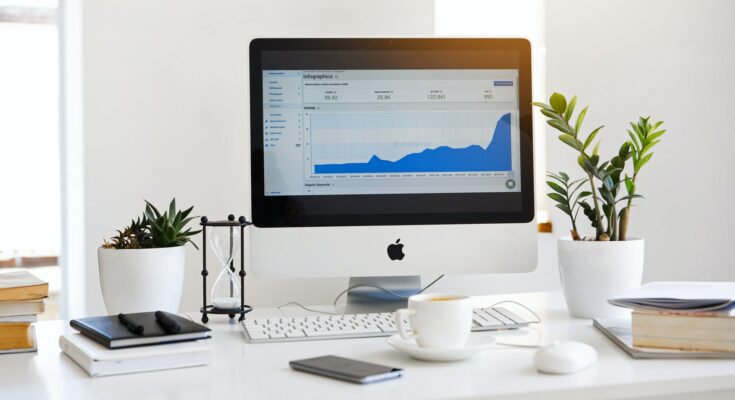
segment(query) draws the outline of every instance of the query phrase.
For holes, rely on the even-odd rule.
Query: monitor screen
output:
[[[486,69],[480,70],[438,69],[386,70],[263,70],[263,87],[264,195],[270,196],[333,195],[423,193],[463,193],[520,191],[520,142],[518,114],[518,69]]]
[[[252,198],[254,223],[261,227],[526,222],[533,218],[532,142],[530,116],[530,45],[523,39],[256,39],[251,44],[251,114]]]

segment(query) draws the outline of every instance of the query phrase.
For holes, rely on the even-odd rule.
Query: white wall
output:
[[[735,269],[732,265],[735,249],[732,243],[733,202],[735,198],[735,169],[731,150],[735,147],[735,127],[732,116],[735,109],[735,2],[726,0],[650,0],[644,1],[622,0],[554,0],[547,2],[547,92],[558,91],[579,96],[581,104],[591,105],[586,121],[587,128],[602,124],[607,125],[601,134],[603,154],[611,154],[625,139],[626,124],[640,115],[649,115],[664,121],[669,132],[655,150],[655,155],[639,176],[639,189],[645,197],[633,211],[630,229],[634,235],[646,237],[647,245],[645,280],[735,280]],[[575,159],[568,148],[557,141],[554,134],[548,141],[548,169],[578,171]],[[553,220],[557,234],[564,234],[569,225],[561,213],[556,213]]]
[[[78,308],[69,313],[99,314],[104,310],[98,282],[96,251],[101,242],[142,210],[143,198],[162,205],[175,195],[179,205],[196,204],[196,213],[219,219],[230,213],[243,214],[249,209],[249,171],[245,156],[249,153],[248,74],[247,45],[252,37],[283,36],[426,36],[434,33],[434,3],[428,0],[393,1],[389,0],[353,1],[312,0],[307,2],[276,0],[258,1],[222,0],[218,1],[194,0],[145,1],[82,0],[84,93],[85,233],[83,238],[86,256],[86,311]],[[293,299],[312,303],[326,301],[345,286],[345,279],[317,280],[306,285],[301,281],[265,281],[249,279],[245,289],[250,302],[257,305],[274,304]],[[188,310],[198,309],[201,301],[201,254],[190,248],[188,252],[186,286],[181,308]]]

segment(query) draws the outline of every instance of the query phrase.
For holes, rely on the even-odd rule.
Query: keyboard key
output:
[[[267,339],[269,336],[261,330],[248,330],[248,334],[250,338],[255,340],[262,339]]]
[[[286,336],[289,338],[306,337],[306,335],[303,330],[293,330],[295,331],[290,331],[286,333]]]
[[[497,318],[494,313],[491,313],[485,310],[479,310],[474,314],[479,318],[483,318],[486,322],[481,326],[504,326],[503,321]]]
[[[337,334],[333,331],[327,330],[322,330],[320,331],[305,331],[305,336],[309,337],[330,336],[334,336]]]
[[[492,309],[486,309],[485,311],[500,321],[505,325],[509,325],[514,324],[514,322],[500,313],[496,310]]]
[[[522,318],[504,308],[496,308],[497,311],[514,322],[515,323],[519,324],[521,323],[525,323],[525,320]]]

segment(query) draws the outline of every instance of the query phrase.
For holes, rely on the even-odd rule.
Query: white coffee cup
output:
[[[404,340],[415,340],[420,347],[441,349],[458,348],[464,347],[470,335],[472,323],[472,305],[469,296],[449,294],[420,294],[409,297],[408,302],[408,308],[396,310],[395,316],[397,331]],[[409,322],[411,333],[407,331],[404,320]]]

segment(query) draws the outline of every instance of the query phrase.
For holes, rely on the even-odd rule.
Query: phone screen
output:
[[[362,383],[370,383],[400,377],[402,373],[402,369],[376,364],[329,355],[319,357],[301,360],[291,361],[290,366],[294,369],[353,382]]]

